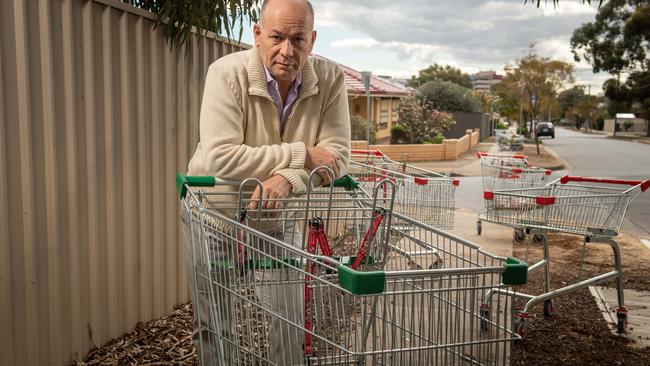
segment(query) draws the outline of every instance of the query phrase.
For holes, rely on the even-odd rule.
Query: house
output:
[[[493,71],[481,71],[477,73],[470,76],[472,84],[473,90],[477,92],[481,92],[490,94],[492,86],[497,84],[501,82],[504,76],[498,74]]]
[[[411,95],[411,91],[406,87],[395,81],[386,80],[378,76],[373,75],[371,79],[370,91],[371,103],[371,120],[377,126],[376,141],[381,144],[386,143],[390,143],[391,131],[392,125],[398,122],[398,106],[401,99]],[[367,101],[361,72],[353,69],[344,65],[338,64],[344,73],[348,96],[350,114],[356,116],[363,120],[367,120]]]
[[[646,132],[647,128],[648,121],[642,118],[638,118],[632,113],[617,113],[616,116],[617,131],[630,132],[634,132],[641,133]],[[614,118],[610,119],[605,119],[604,122],[603,131],[613,133],[614,129]]]

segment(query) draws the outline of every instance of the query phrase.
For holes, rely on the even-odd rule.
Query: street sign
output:
[[[361,74],[364,86],[364,89],[366,93],[369,91],[370,87],[371,72],[367,71],[362,71]]]

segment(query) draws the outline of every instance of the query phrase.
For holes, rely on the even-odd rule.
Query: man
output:
[[[264,208],[274,208],[274,199],[282,199],[291,193],[305,191],[309,172],[319,166],[327,166],[339,177],[346,169],[350,152],[350,124],[344,75],[333,62],[309,57],[316,39],[313,9],[310,3],[304,0],[267,0],[262,3],[259,23],[253,26],[255,45],[253,49],[228,55],[213,63],[207,72],[200,118],[200,141],[188,168],[190,175],[208,175],[226,179],[242,180],[249,177],[256,177],[262,181],[262,189],[257,188],[251,198],[261,198]],[[301,335],[274,317],[270,320],[268,359],[278,365],[302,364],[303,359],[304,331]],[[258,294],[262,301],[270,301],[276,312],[294,322],[302,324],[302,289],[294,287]],[[227,344],[216,344],[212,340],[199,343],[202,360],[208,364],[219,352],[218,361],[229,363]],[[299,247],[303,241],[296,227],[269,228],[268,234]],[[192,299],[195,306],[195,318],[205,322],[209,302],[206,297]],[[232,322],[232,309],[220,309],[220,322],[225,323]],[[325,172],[319,172],[316,184],[327,183],[330,178]],[[224,338],[232,337],[232,329],[220,329]],[[200,292],[210,292],[192,280],[190,286],[199,288]],[[231,281],[230,275],[218,274],[222,281]],[[191,253],[188,253],[188,271],[192,269]],[[222,291],[215,291],[216,296],[230,296]],[[257,201],[252,201],[248,208],[256,208]],[[205,334],[197,334],[195,340],[204,338]],[[193,238],[186,229],[188,243]],[[195,321],[195,332],[202,325]],[[216,237],[215,242],[225,241]]]

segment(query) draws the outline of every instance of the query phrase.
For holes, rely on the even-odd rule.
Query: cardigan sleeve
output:
[[[244,144],[244,113],[241,105],[242,91],[240,86],[231,80],[225,72],[216,63],[211,65],[207,73],[200,115],[200,140],[203,164],[206,174],[225,179],[243,180],[248,177],[256,177],[260,179],[266,179],[278,170],[287,169],[302,169],[305,163],[306,147],[303,142],[297,142],[258,146],[254,147]]]

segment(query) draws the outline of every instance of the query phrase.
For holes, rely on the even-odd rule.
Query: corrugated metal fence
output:
[[[209,64],[220,56],[241,49],[213,35],[191,43],[192,51],[187,57],[184,49],[171,51],[160,30],[153,31],[154,15],[113,0],[0,1],[0,194],[0,365],[67,365],[76,353],[82,357],[94,343],[98,345],[133,328],[138,321],[145,321],[170,312],[173,306],[188,299],[182,256],[183,252],[177,218],[179,210],[173,182],[175,171],[184,170],[198,139],[198,119],[204,76]]]

